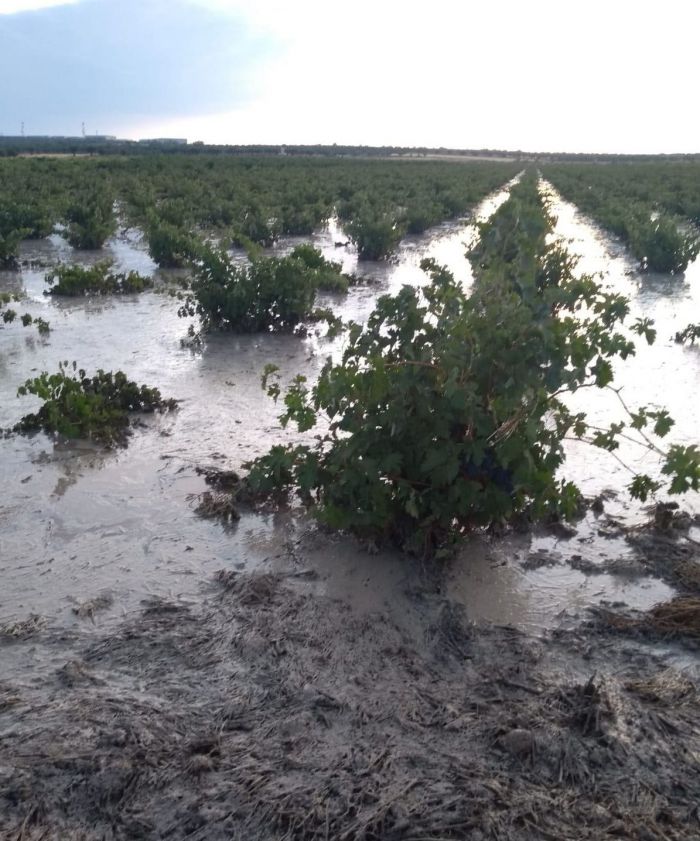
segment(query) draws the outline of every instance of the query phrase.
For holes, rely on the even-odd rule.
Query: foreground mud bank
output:
[[[22,657],[43,646],[54,662],[43,676],[0,682],[0,837],[18,839],[345,839],[659,839],[691,839],[700,836],[700,711],[697,705],[695,651],[686,641],[668,642],[602,621],[536,638],[511,627],[474,627],[462,608],[442,595],[441,582],[414,571],[382,601],[368,579],[365,594],[340,601],[319,585],[319,570],[303,565],[309,553],[297,549],[284,571],[221,572],[212,583],[207,602],[195,608],[155,598],[115,628],[82,641],[66,631],[28,628],[9,643]]]

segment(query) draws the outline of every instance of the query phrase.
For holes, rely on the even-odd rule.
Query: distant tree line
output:
[[[537,152],[501,149],[461,149],[441,147],[375,146],[334,144],[330,145],[318,144],[296,145],[264,144],[244,145],[232,144],[222,145],[193,142],[185,146],[175,142],[149,142],[120,139],[69,137],[0,136],[0,156],[31,154],[148,155],[170,153],[194,155],[209,154],[257,156],[371,157],[422,157],[426,156],[502,158],[541,162],[596,162],[601,163],[659,161],[698,161],[700,154],[635,155]]]

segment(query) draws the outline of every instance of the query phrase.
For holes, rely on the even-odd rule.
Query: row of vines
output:
[[[59,229],[76,249],[99,249],[117,229],[118,221],[144,229],[153,258],[162,266],[182,265],[191,249],[193,233],[213,234],[229,245],[255,243],[266,247],[284,235],[310,235],[335,214],[364,258],[377,259],[388,256],[406,233],[418,233],[442,221],[463,215],[479,200],[517,173],[517,164],[485,162],[457,165],[441,162],[405,162],[310,159],[150,156],[128,158],[70,159],[0,159],[0,265],[15,262],[22,238],[42,238]]]
[[[700,168],[693,164],[665,162],[640,164],[624,163],[602,165],[590,164],[561,164],[543,167],[543,174],[567,200],[573,203],[607,230],[620,237],[644,269],[666,273],[681,273],[700,253]]]

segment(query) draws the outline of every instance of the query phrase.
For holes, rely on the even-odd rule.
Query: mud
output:
[[[0,689],[0,835],[8,839],[247,839],[499,839],[644,839],[661,841],[698,838],[700,714],[697,702],[698,668],[677,668],[665,651],[634,635],[579,629],[536,638],[511,627],[474,627],[460,605],[442,596],[440,582],[404,565],[405,583],[380,610],[320,593],[302,541],[286,559],[287,571],[223,572],[211,586],[207,603],[196,609],[166,600],[153,600],[113,630],[82,641],[56,629],[38,631],[55,656],[52,672],[43,680],[3,680]],[[9,643],[19,649],[38,644],[36,638]],[[307,554],[321,549],[317,534]]]

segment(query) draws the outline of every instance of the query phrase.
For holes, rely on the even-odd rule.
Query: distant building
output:
[[[117,141],[117,137],[109,135],[69,135],[71,136],[60,135],[0,135],[3,140],[8,141],[29,143],[39,141],[59,141],[82,142],[86,141],[91,142],[102,142]]]
[[[138,143],[148,144],[171,145],[187,145],[188,141],[186,138],[145,138],[139,140]]]

